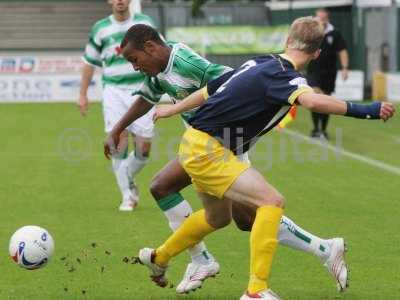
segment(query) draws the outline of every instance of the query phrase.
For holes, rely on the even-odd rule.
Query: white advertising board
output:
[[[392,0],[357,0],[356,4],[360,7],[388,7],[392,5]]]
[[[83,63],[81,58],[80,53],[73,54],[69,53],[64,55],[45,55],[41,54],[33,55],[25,54],[13,55],[4,55],[0,56],[0,102],[7,102],[11,103],[18,102],[75,102],[78,100],[81,76],[80,72]],[[101,76],[99,70],[95,74],[88,92],[89,100],[98,101],[101,99]]]
[[[339,99],[356,101],[360,101],[364,100],[364,73],[361,71],[352,70],[354,71],[349,71],[349,75],[347,80],[343,81],[340,70],[337,75],[335,92],[333,95]]]
[[[398,73],[389,73],[386,75],[386,79],[387,99],[392,102],[400,102],[400,74]]]
[[[80,84],[80,75],[59,75],[55,74],[51,75],[36,74],[22,75],[0,75],[0,102],[7,102],[11,103],[20,102],[75,102],[78,100]],[[88,91],[88,97],[92,100],[101,100],[101,75],[95,75]]]
[[[62,56],[53,55],[45,56],[34,56],[23,55],[19,56],[0,56],[0,74],[78,74],[80,71],[82,65],[82,61],[80,55]]]

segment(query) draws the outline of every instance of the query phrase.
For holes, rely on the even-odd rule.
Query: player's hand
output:
[[[112,155],[116,154],[117,152],[117,146],[115,146],[119,144],[120,135],[115,133],[112,131],[111,131],[104,142],[104,154],[106,157],[106,158],[110,160]]]
[[[157,105],[153,116],[153,120],[154,122],[162,118],[167,118],[174,115],[175,111],[174,110],[174,104],[165,104],[163,105]]]
[[[348,69],[345,68],[341,70],[341,74],[343,81],[346,81],[348,79],[349,73]]]
[[[395,108],[393,104],[389,102],[382,102],[380,112],[380,118],[385,121],[386,121],[393,117],[393,116],[395,112]]]
[[[87,112],[88,112],[89,102],[89,101],[86,95],[80,95],[78,102],[78,107],[82,116],[86,116]]]

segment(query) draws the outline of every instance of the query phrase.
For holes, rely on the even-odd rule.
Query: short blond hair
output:
[[[309,16],[311,17],[302,17],[295,20],[291,25],[289,31],[287,46],[288,49],[293,49],[306,52],[306,53],[310,54],[318,50],[320,47],[324,37],[324,28],[320,21],[317,18]]]

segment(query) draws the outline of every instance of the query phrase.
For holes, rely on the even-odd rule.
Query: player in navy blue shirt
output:
[[[289,58],[283,55],[269,55],[249,60],[239,69],[221,86],[217,89],[215,94],[211,96],[205,104],[199,108],[195,114],[189,121],[192,126],[219,139],[225,147],[231,150],[236,154],[247,152],[251,144],[255,142],[256,138],[274,128],[287,113],[292,105],[299,95],[305,92],[312,92],[305,79],[295,70],[295,66],[290,62]]]
[[[241,67],[224,78],[225,82],[217,81],[209,82],[209,88],[196,92],[183,101],[166,110],[161,108],[157,113],[158,118],[181,112],[204,103],[190,120],[192,127],[185,132],[179,150],[179,162],[190,176],[204,207],[191,215],[167,241],[156,249],[144,248],[139,253],[139,260],[153,272],[152,280],[162,283],[166,282],[165,274],[169,261],[184,250],[200,241],[209,234],[229,224],[232,217],[232,203],[238,203],[256,208],[250,239],[250,278],[247,290],[239,300],[263,299],[268,300],[279,300],[278,296],[269,289],[268,282],[271,266],[277,243],[277,233],[284,206],[284,198],[274,187],[267,182],[259,172],[246,163],[239,161],[234,153],[239,153],[249,148],[262,135],[268,132],[288,111],[291,105],[297,103],[312,111],[362,118],[388,120],[394,115],[393,104],[376,102],[366,106],[342,101],[326,95],[315,94],[298,71],[303,68],[320,54],[319,48],[324,36],[323,27],[315,18],[308,17],[295,20],[290,28],[284,55],[271,55],[250,60]],[[337,264],[338,273],[334,275],[340,280],[342,265]],[[207,92],[214,93],[208,98]]]

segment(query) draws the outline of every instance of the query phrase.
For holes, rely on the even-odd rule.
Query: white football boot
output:
[[[133,211],[136,206],[137,206],[138,202],[133,196],[132,194],[125,196],[121,203],[119,207],[119,211],[128,212]]]
[[[150,248],[144,248],[139,251],[139,255],[138,258],[140,263],[146,266],[150,269],[151,273],[150,278],[151,276],[151,280],[161,287],[166,287],[168,283],[168,281],[165,275],[167,268],[168,267],[163,267],[156,265],[158,264],[153,263],[153,261],[155,254],[155,250]]]
[[[252,300],[256,299],[273,300],[281,300],[281,298],[271,290],[269,289],[257,293],[255,294],[250,294],[247,292],[245,292],[240,299],[241,300]]]
[[[192,262],[188,264],[184,276],[182,280],[178,285],[175,291],[179,294],[190,293],[188,292],[194,291],[202,286],[203,283],[207,278],[214,277],[219,273],[220,267],[217,261],[213,261],[205,265]]]
[[[348,286],[348,269],[345,260],[345,253],[347,250],[345,242],[343,238],[334,238],[329,241],[331,251],[330,255],[324,264],[324,265],[337,282],[337,287],[339,292],[344,292]]]

